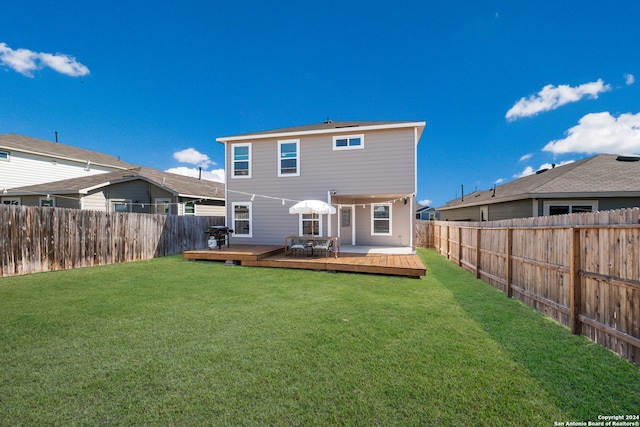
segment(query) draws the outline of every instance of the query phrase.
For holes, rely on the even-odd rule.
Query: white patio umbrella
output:
[[[337,209],[333,206],[323,201],[319,200],[306,200],[299,202],[289,208],[289,214],[316,214],[320,215],[325,214],[335,214]],[[314,221],[312,221],[312,237],[314,237],[314,232],[313,228],[314,224]]]

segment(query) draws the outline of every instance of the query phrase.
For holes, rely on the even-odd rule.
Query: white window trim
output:
[[[484,206],[480,206],[480,217],[481,221],[488,221],[489,219],[489,205],[482,205]]]
[[[53,202],[52,203],[51,207],[55,207],[56,205],[56,198],[54,197],[39,197],[39,206],[42,207],[42,202],[45,201],[49,200]]]
[[[252,218],[253,214],[252,202],[233,202],[232,205],[231,215],[233,232],[233,237],[244,238],[251,238],[253,230]],[[249,210],[249,234],[237,234],[235,225],[236,221],[235,214],[235,206],[248,206]]]
[[[318,232],[317,236],[319,237],[323,236],[323,216],[325,215],[317,214],[318,216]],[[305,214],[299,214],[299,236],[303,236],[303,222],[304,220],[303,215]],[[314,226],[314,230],[315,232],[315,228]]]
[[[568,206],[570,209],[570,214],[573,205],[590,205],[592,208],[592,212],[596,212],[598,209],[598,200],[550,200],[543,202],[543,216],[549,216],[550,208],[552,206]]]
[[[278,177],[283,177],[300,176],[300,139],[293,139],[291,140],[284,140],[278,141],[277,159],[277,163]],[[281,156],[281,146],[284,144],[290,144],[295,142],[296,146],[296,158],[295,156],[296,164],[296,173],[283,173],[282,171],[281,160],[284,160]]]
[[[11,205],[21,205],[21,198],[19,197],[4,197],[0,199],[2,203],[2,204]]]
[[[231,172],[230,174],[232,179],[244,179],[251,178],[252,174],[252,143],[238,143],[236,144],[231,144]],[[248,175],[235,175],[235,147],[248,147]]]
[[[392,211],[393,211],[391,203],[377,203],[371,205],[371,236],[392,236],[392,215],[393,217]],[[386,233],[376,233],[375,231],[374,222],[376,219],[374,214],[375,208],[381,206],[389,206],[389,216],[388,220],[389,224],[389,231]]]
[[[3,157],[0,157],[0,161],[10,161],[10,152],[4,150],[0,150],[0,154],[1,153],[7,156]]]
[[[132,203],[131,199],[109,199],[109,212],[111,212],[116,213],[115,206],[113,205],[122,203],[126,204],[127,210],[127,212],[131,213],[132,211]]]
[[[171,199],[169,198],[157,198],[154,200],[155,208],[155,213],[157,214],[166,215],[170,215],[171,213]],[[164,204],[166,203],[168,208],[168,212],[160,212],[159,210],[159,206],[160,204]]]
[[[334,136],[333,139],[333,150],[344,150],[363,149],[365,143],[364,138],[364,134],[358,134],[354,135],[344,135]],[[347,145],[346,147],[337,147],[336,145],[336,141],[340,139],[354,139],[356,138],[360,138],[361,144],[358,146],[351,146]]]
[[[197,203],[196,205],[195,201],[189,200],[191,201],[186,201],[182,204],[183,212],[182,212],[184,216],[196,216],[197,212]],[[193,204],[193,213],[187,213],[187,209],[186,209],[188,204]]]

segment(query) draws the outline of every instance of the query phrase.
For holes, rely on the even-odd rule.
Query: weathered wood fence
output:
[[[576,334],[581,334],[640,365],[640,209],[633,209],[491,222],[473,223],[432,221],[426,227],[432,227],[433,247],[481,279],[504,291],[510,297],[514,297],[566,325]]]
[[[85,210],[5,205],[0,205],[0,277],[132,261],[182,253],[186,250],[206,248],[208,237],[206,233],[209,226],[224,224],[224,218],[218,217],[159,215],[128,213],[111,213]]]

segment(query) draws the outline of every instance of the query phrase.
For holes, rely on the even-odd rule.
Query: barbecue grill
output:
[[[216,245],[220,249],[226,243],[229,248],[229,235],[234,232],[234,231],[225,226],[210,226],[208,232],[209,238],[208,243],[208,247],[213,250]]]

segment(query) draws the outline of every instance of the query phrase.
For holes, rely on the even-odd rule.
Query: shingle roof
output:
[[[489,190],[475,192],[453,200],[437,209],[441,210],[531,198],[577,197],[636,196],[640,195],[640,161],[621,161],[617,160],[620,156],[612,154],[601,154],[592,157],[536,173],[510,182]]]
[[[224,200],[224,187],[223,183],[189,177],[144,167],[135,167],[131,169],[92,175],[47,183],[15,188],[8,190],[9,195],[34,194],[78,194],[109,185],[139,179],[143,179],[157,186],[164,188],[178,196]]]
[[[131,164],[124,162],[113,156],[106,154],[85,149],[63,144],[14,134],[0,134],[0,149],[15,151],[25,152],[44,155],[56,158],[81,162],[83,163],[89,161],[95,165],[109,166],[115,168],[127,169],[136,166]]]
[[[342,121],[336,122],[328,120],[322,123],[300,126],[240,134],[231,136],[217,138],[218,141],[224,141],[228,139],[232,139],[253,136],[265,135],[266,136],[278,134],[300,134],[327,131],[327,132],[339,130],[352,131],[356,131],[360,128],[377,127],[398,127],[414,125],[420,125],[424,127],[425,122],[413,121]]]

